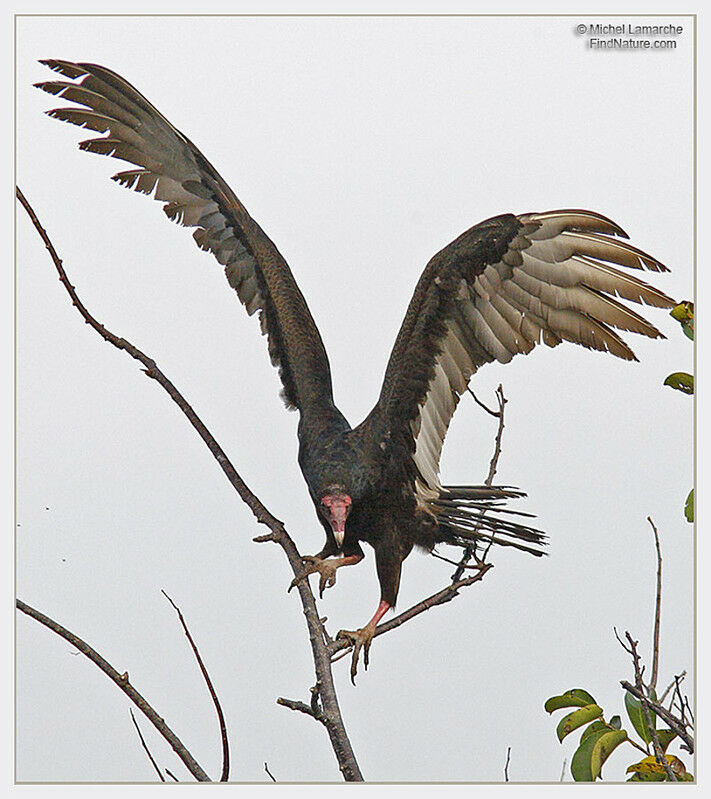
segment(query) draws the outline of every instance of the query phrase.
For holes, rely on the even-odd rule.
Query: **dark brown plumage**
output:
[[[113,176],[122,185],[156,197],[170,218],[193,228],[197,245],[214,254],[250,315],[257,311],[273,363],[279,368],[286,405],[299,411],[299,463],[327,538],[322,552],[306,560],[305,574],[320,573],[320,591],[335,582],[336,569],[362,560],[361,541],[373,546],[382,599],[374,617],[361,631],[342,633],[355,642],[354,669],[361,646],[367,651],[378,619],[396,602],[402,562],[416,545],[430,551],[438,541],[462,545],[491,541],[541,555],[541,532],[513,520],[499,500],[521,495],[510,488],[441,487],[438,462],[448,425],[472,374],[483,364],[530,352],[538,341],[554,347],[564,339],[629,360],[635,356],[614,328],[660,338],[659,330],[614,298],[670,308],[675,301],[617,267],[667,271],[660,262],[625,242],[626,234],[608,218],[589,211],[569,210],[492,217],[465,232],[431,259],[417,285],[393,349],[377,404],[361,424],[353,429],[334,405],[328,357],[306,302],[280,253],[206,158],[135,89],[116,73],[95,64],[50,60],[42,62],[71,80],[46,81],[37,86],[76,105],[50,110],[48,115],[107,135],[80,142],[80,149],[120,158],[136,166]]]

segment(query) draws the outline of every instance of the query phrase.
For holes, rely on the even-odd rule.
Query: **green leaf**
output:
[[[566,715],[559,723],[556,732],[561,743],[567,735],[576,729],[602,716],[603,710],[598,705],[592,704],[581,708]]]
[[[595,704],[595,699],[587,692],[582,689],[576,688],[567,691],[561,695],[549,698],[545,703],[544,708],[549,714],[555,710],[568,707],[583,707],[591,704]]]
[[[686,499],[684,509],[684,515],[688,522],[693,523],[694,521],[694,489],[692,489]]]
[[[665,781],[666,777],[666,773],[663,765],[657,763],[654,756],[648,756],[637,763],[631,765],[626,769],[626,773],[634,772],[629,781]]]
[[[693,340],[694,338],[694,304],[690,301],[684,301],[677,305],[670,311],[670,315],[675,319],[679,321],[686,336]]]
[[[672,740],[676,737],[676,733],[669,729],[664,728],[664,729],[657,730],[657,736],[661,747],[664,754]]]
[[[633,776],[629,781],[668,781],[668,776],[666,770],[663,764],[657,762],[655,756],[648,756],[639,762],[628,767],[626,773],[634,772]],[[667,762],[677,779],[681,781],[693,781],[693,776],[687,772],[684,764],[680,759],[673,755],[665,755]]]
[[[645,719],[641,701],[639,700],[628,691],[626,690],[624,699],[626,710],[632,724],[635,730],[645,743],[651,742],[651,734]],[[656,715],[650,710],[651,723],[655,724]]]
[[[614,715],[616,716],[611,717],[609,723],[611,727],[618,730],[621,729],[621,719],[619,715]]]
[[[594,733],[588,736],[579,746],[572,757],[570,769],[574,780],[577,782],[582,781],[593,781],[591,765],[592,752],[596,743],[601,737],[609,732],[609,728],[605,725]]]
[[[603,719],[599,719],[592,722],[582,733],[580,740],[580,745],[591,735],[601,731],[606,731],[610,729],[609,725]]]
[[[664,384],[682,392],[688,395],[694,394],[694,380],[693,376],[685,372],[677,372],[671,374],[665,379]]]
[[[627,740],[627,732],[624,730],[611,730],[599,737],[596,741],[591,754],[591,771],[593,780],[600,776],[602,767],[605,762],[612,752],[622,743]]]

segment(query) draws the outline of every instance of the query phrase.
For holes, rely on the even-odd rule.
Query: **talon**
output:
[[[363,660],[364,668],[367,670],[369,663],[369,651],[375,631],[375,625],[370,624],[365,627],[354,631],[340,630],[335,638],[349,641],[353,647],[353,653],[351,661],[350,675],[352,684],[355,685],[355,677],[357,673],[358,660],[361,650],[363,651]]]
[[[328,587],[332,587],[336,581],[336,575],[337,563],[333,561],[328,561],[315,556],[305,556],[301,558],[306,565],[303,571],[292,580],[288,589],[288,592],[304,580],[311,574],[320,573],[319,588],[319,597],[322,598],[324,590]]]

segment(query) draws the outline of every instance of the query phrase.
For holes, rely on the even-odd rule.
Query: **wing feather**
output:
[[[332,407],[332,390],[329,364],[320,336],[303,297],[284,259],[217,172],[197,148],[130,84],[117,74],[99,65],[50,59],[41,62],[70,80],[54,80],[35,84],[41,89],[76,105],[52,109],[47,112],[51,117],[106,135],[80,142],[80,149],[128,161],[136,167],[118,173],[112,178],[125,187],[147,194],[164,203],[164,212],[174,221],[196,229],[193,235],[198,246],[211,252],[225,268],[227,279],[250,315],[259,312],[261,331],[267,335],[270,355],[280,372],[286,405],[300,409]]]
[[[410,450],[414,462],[415,488],[424,505],[440,495],[439,464],[444,438],[461,394],[466,390],[470,377],[483,364],[496,360],[505,364],[517,354],[530,352],[541,340],[551,348],[566,340],[628,360],[636,356],[615,329],[657,338],[664,336],[649,322],[616,298],[657,307],[671,308],[675,301],[659,290],[618,268],[669,271],[658,260],[624,241],[626,233],[609,218],[585,210],[562,210],[538,214],[506,215],[485,221],[463,234],[432,258],[418,283],[388,364],[379,403],[364,424],[377,417],[391,434],[405,425],[410,434]]]

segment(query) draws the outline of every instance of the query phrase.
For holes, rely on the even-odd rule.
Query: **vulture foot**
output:
[[[306,566],[302,573],[296,576],[292,581],[288,590],[289,591],[313,573],[319,573],[320,577],[319,584],[319,597],[322,598],[325,589],[334,585],[336,581],[336,571],[340,564],[338,561],[321,559],[317,556],[304,556],[302,559]]]
[[[349,641],[353,647],[350,672],[351,680],[354,685],[357,672],[358,661],[361,650],[363,651],[363,660],[364,668],[367,670],[369,663],[369,651],[373,637],[375,632],[376,624],[372,622],[364,627],[355,631],[340,630],[335,638]]]

